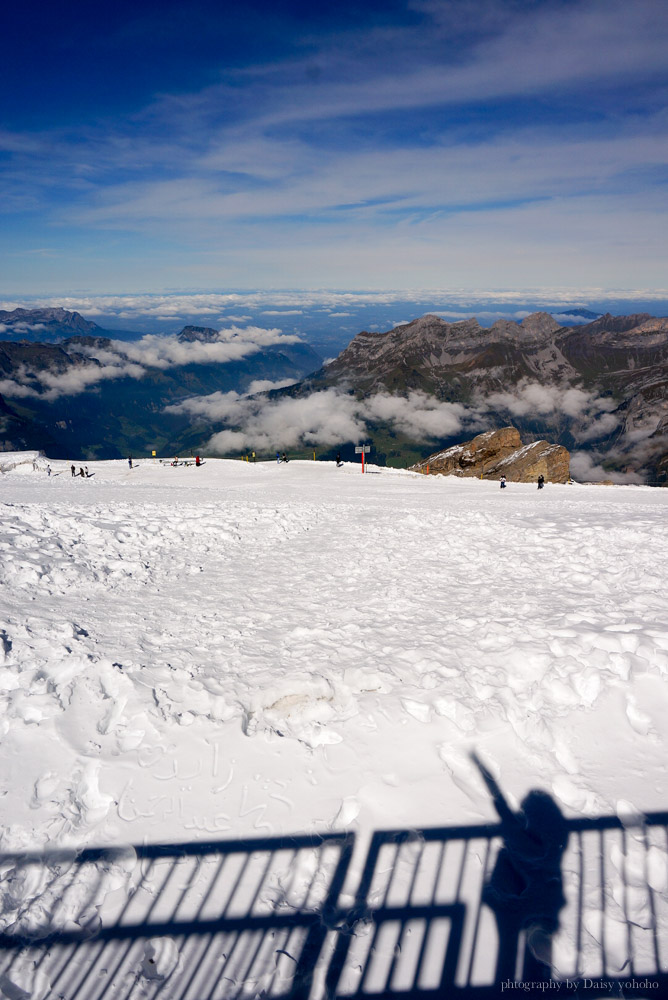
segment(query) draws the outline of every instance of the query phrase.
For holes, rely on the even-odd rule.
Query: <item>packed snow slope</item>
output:
[[[668,809],[665,764],[668,748],[668,490],[633,487],[510,484],[430,476],[321,462],[262,463],[210,460],[200,468],[147,461],[90,463],[91,478],[71,477],[68,464],[26,455],[0,455],[0,521],[1,851],[203,841],[349,830],[363,846],[377,829],[438,827],[497,821],[492,801],[468,754],[473,748],[486,761],[513,807],[532,789],[545,789],[567,817],[628,814]],[[34,933],[54,919],[53,881],[25,870],[5,896],[2,931]],[[122,870],[111,887],[86,898],[85,912],[102,915],[125,876]],[[653,855],[654,888],[667,897],[665,842]],[[81,900],[64,917],[81,924]],[[588,930],[596,941],[595,902]],[[26,989],[18,971],[9,986]]]

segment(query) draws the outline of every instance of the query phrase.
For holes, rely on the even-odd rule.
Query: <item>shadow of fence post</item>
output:
[[[255,994],[302,1000],[383,996],[401,999],[453,996],[472,1000],[500,996],[493,914],[485,899],[485,887],[504,843],[503,823],[413,830],[376,831],[370,841],[352,905],[341,905],[356,839],[349,833],[204,843],[148,845],[125,850],[104,849],[0,855],[9,898],[31,866],[45,866],[50,915],[45,922],[46,894],[36,898],[34,915],[28,906],[4,909],[4,933],[0,934],[0,989],[20,996],[26,967],[49,980],[52,995],[74,1000],[127,1000],[139,979],[146,1000],[220,1000]],[[572,947],[567,968],[544,968],[546,978],[586,976],[597,996],[614,995],[630,977],[645,976],[668,994],[668,885],[660,886],[660,860],[668,860],[668,813],[652,813],[632,828],[615,816],[567,820],[568,904],[560,915]],[[88,919],[110,871],[117,877],[119,869],[127,872],[127,896],[123,905],[99,926],[78,923],[69,899],[81,899],[80,920]],[[147,944],[172,941],[179,963],[162,976],[146,976]],[[612,917],[622,926],[614,948],[606,932]],[[518,956],[514,951],[503,970],[515,973]]]

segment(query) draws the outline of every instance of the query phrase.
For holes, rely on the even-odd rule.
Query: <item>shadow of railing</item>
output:
[[[2,854],[5,934],[0,935],[0,989],[9,997],[46,997],[65,1000],[132,1000],[136,997],[189,1000],[266,996],[305,1000],[310,997],[479,998],[500,996],[501,983],[497,980],[499,937],[495,915],[485,901],[485,888],[505,842],[502,824],[375,832],[366,851],[347,833],[95,850]],[[641,977],[654,983],[651,996],[668,995],[668,813],[653,813],[632,827],[615,817],[567,820],[568,843],[561,859],[565,902],[552,945],[552,965],[543,978],[562,983],[569,996],[588,996],[623,995],[624,983]],[[512,961],[518,981],[526,968],[526,942],[520,934]]]

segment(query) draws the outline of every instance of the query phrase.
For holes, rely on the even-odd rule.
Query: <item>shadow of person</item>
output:
[[[499,940],[496,973],[496,981],[516,978],[521,938],[524,934],[524,955],[519,977],[523,982],[551,979],[552,959],[552,939],[559,926],[559,914],[565,903],[561,871],[561,861],[568,837],[566,822],[557,805],[548,793],[541,790],[531,790],[522,802],[519,813],[511,810],[494,778],[476,755],[472,753],[472,758],[481,772],[500,818],[503,843],[490,876],[483,889],[482,900],[493,911],[497,924]]]

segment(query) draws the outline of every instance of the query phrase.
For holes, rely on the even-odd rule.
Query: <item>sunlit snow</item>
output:
[[[90,478],[71,477],[69,464],[26,454],[0,455],[0,639],[2,799],[0,992],[9,997],[164,998],[356,995],[490,984],[500,969],[497,924],[484,892],[501,845],[496,807],[470,752],[480,755],[512,810],[534,789],[548,794],[570,829],[561,865],[564,898],[550,958],[552,977],[624,977],[668,972],[668,857],[665,825],[668,796],[664,778],[668,735],[668,490],[634,487],[510,484],[440,477],[322,462],[257,463],[208,459],[201,468],[150,461],[89,463]]]

